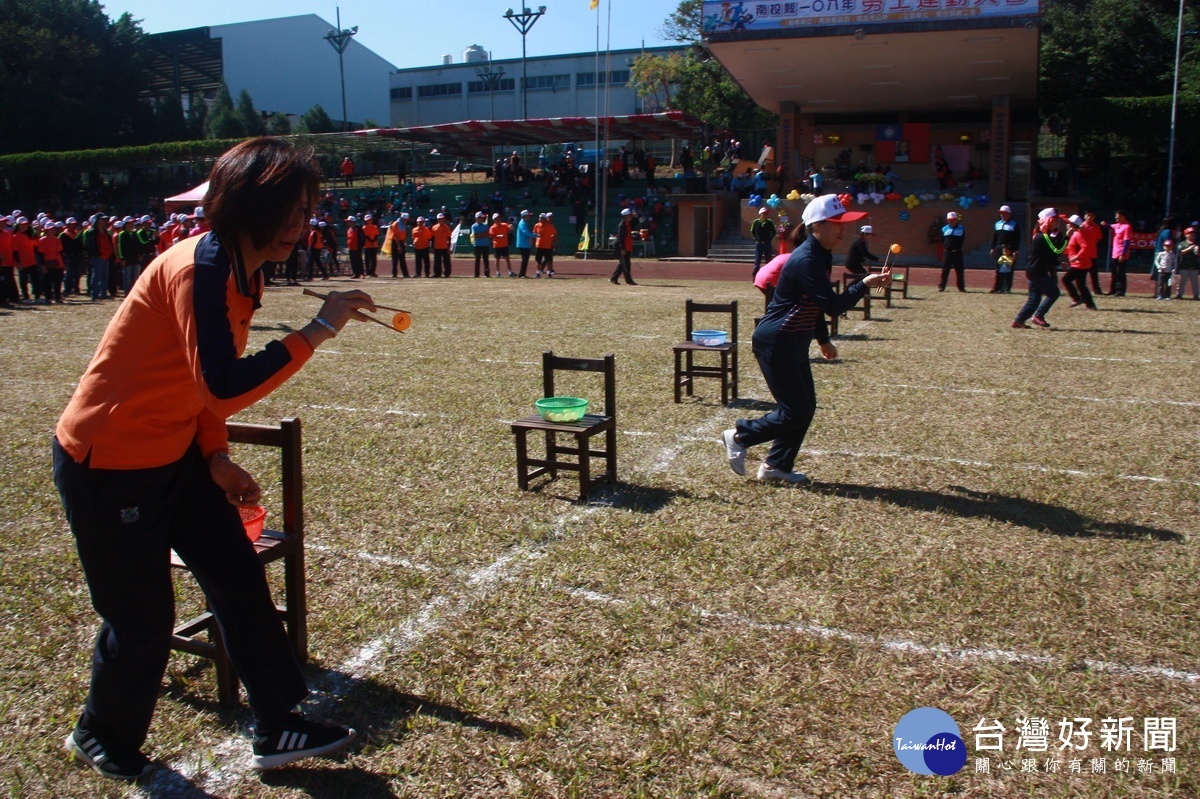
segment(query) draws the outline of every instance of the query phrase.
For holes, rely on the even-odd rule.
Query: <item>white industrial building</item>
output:
[[[249,92],[257,109],[267,114],[281,112],[297,118],[319,103],[334,121],[342,120],[342,95],[338,53],[324,36],[336,27],[316,14],[305,15],[207,27],[150,35],[150,40],[156,56],[153,68],[155,96],[175,92],[185,99],[194,92],[211,99],[223,80],[235,100],[243,89]],[[350,123],[359,127],[367,120],[386,126],[392,116],[388,102],[389,75],[395,68],[391,63],[351,38],[343,54],[345,75],[346,115]]]
[[[636,49],[572,54],[491,60],[483,46],[473,45],[465,50],[458,64],[448,55],[440,65],[397,70],[390,82],[390,119],[392,127],[408,127],[471,120],[608,116],[663,111],[639,97],[628,85],[632,63],[640,54],[665,55],[683,50],[678,47]],[[529,79],[523,96],[521,89],[523,69]],[[489,88],[489,76],[496,76],[494,91]]]

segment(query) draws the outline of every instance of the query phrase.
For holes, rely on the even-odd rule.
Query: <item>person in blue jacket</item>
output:
[[[825,315],[839,315],[854,306],[871,288],[891,284],[890,270],[865,276],[863,280],[850,285],[842,295],[834,292],[831,282],[833,250],[843,239],[844,224],[867,217],[864,212],[848,212],[833,194],[816,197],[806,207],[802,217],[808,236],[783,266],[774,295],[753,336],[753,350],[767,384],[779,407],[757,420],[738,420],[736,428],[725,430],[722,439],[730,467],[739,475],[744,475],[747,448],[769,441],[773,443],[757,474],[759,480],[798,484],[808,483],[808,476],[794,470],[794,463],[816,410],[816,397],[809,356],[811,341],[816,338],[823,358],[837,358],[837,348],[830,340]]]
[[[516,227],[516,247],[521,259],[520,270],[519,274],[521,278],[527,278],[527,269],[532,252],[534,240],[534,218],[532,212],[526,209],[521,211],[521,218]]]

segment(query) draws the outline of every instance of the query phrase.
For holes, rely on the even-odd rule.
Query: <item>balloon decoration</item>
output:
[[[970,208],[974,201],[971,197],[964,195],[959,199],[958,204],[965,210]]]
[[[749,206],[754,207],[758,207],[763,204],[763,200],[761,195],[757,194],[751,194],[748,201]]]
[[[776,209],[781,205],[783,201],[777,195],[773,194],[766,200],[766,205],[772,209]]]
[[[872,201],[877,205],[882,202],[886,195],[882,193],[878,192],[872,192],[869,196]]]
[[[886,200],[892,201],[896,201],[901,200],[901,195],[897,192],[890,192],[884,195]]]
[[[853,197],[847,193],[837,195],[839,201],[843,206],[848,207],[853,204]]]
[[[990,201],[990,196],[985,194],[979,195],[976,199],[976,204],[980,207],[986,207]]]
[[[911,216],[908,210],[903,210],[899,212],[899,217],[900,221],[910,221]]]
[[[911,193],[906,197],[904,198],[904,202],[908,210],[910,211],[921,204],[921,199],[917,197],[917,195]]]
[[[798,190],[794,189],[786,196],[786,199],[794,201],[802,199]]]

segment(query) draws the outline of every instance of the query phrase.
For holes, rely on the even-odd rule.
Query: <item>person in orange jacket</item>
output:
[[[325,238],[320,229],[325,223],[314,217],[309,220],[309,228],[307,232],[308,258],[307,275],[306,280],[310,281],[314,279],[314,266],[319,268],[322,280],[327,280],[328,276],[325,264],[322,257],[326,245]]]
[[[414,277],[431,277],[431,259],[432,229],[426,225],[426,217],[419,216],[411,232],[415,263],[414,264]]]
[[[434,277],[451,277],[451,243],[452,231],[444,213],[438,212],[435,224],[431,229],[433,237],[433,267]]]
[[[36,301],[41,295],[41,277],[37,269],[36,248],[36,238],[28,218],[21,216],[16,221],[16,228],[13,234],[13,253],[18,275],[22,299],[26,301]]]
[[[63,256],[63,247],[60,237],[65,226],[63,222],[51,222],[47,219],[43,226],[42,234],[35,245],[43,273],[43,292],[45,301],[48,305],[52,301],[59,304],[63,303],[62,290],[65,271]]]
[[[363,266],[365,274],[370,277],[377,277],[377,257],[380,244],[380,228],[376,225],[372,214],[367,214],[363,216],[362,234]]]
[[[500,276],[500,262],[502,257],[508,268],[508,276],[514,279],[517,274],[513,271],[509,251],[511,234],[512,230],[510,225],[502,219],[500,213],[494,213],[492,217],[492,223],[489,230],[496,266],[497,276]]]
[[[557,242],[557,231],[553,223],[553,212],[546,212],[539,215],[539,222],[534,226],[535,240],[535,260],[537,267],[536,277],[540,277],[544,272],[548,278],[554,277],[553,262],[554,249]]]
[[[363,236],[359,221],[356,216],[350,216],[345,220],[347,224],[346,233],[346,246],[349,257],[352,273],[352,279],[364,278],[363,245]]]

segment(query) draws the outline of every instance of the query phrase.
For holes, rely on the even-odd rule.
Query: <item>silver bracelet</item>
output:
[[[315,316],[312,321],[316,323],[327,330],[333,337],[337,336],[339,332],[336,327],[328,321],[319,316]]]

